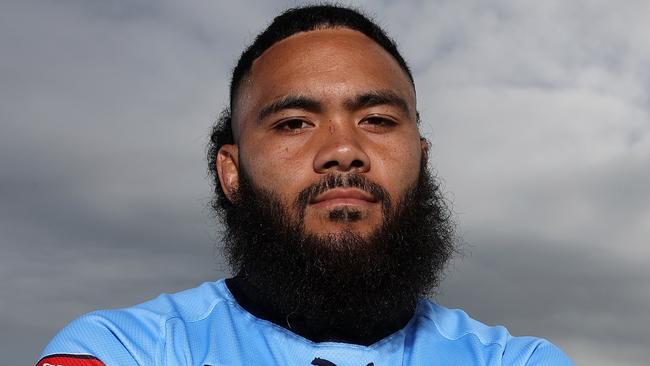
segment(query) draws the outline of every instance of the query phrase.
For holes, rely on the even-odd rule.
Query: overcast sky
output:
[[[645,365],[650,357],[650,32],[650,1],[519,1],[452,0],[407,2],[367,1],[358,2],[390,32],[414,71],[424,134],[433,142],[432,164],[453,204],[466,255],[453,262],[437,298],[444,306],[464,308],[471,316],[489,324],[505,324],[513,334],[544,336],[564,349],[579,365]],[[59,328],[81,314],[95,309],[134,305],[164,292],[173,292],[229,275],[217,248],[219,235],[208,208],[210,188],[204,155],[209,127],[227,101],[228,75],[242,49],[277,13],[294,2],[249,1],[244,5],[216,1],[72,0],[48,1],[4,0],[0,9],[0,353],[5,364],[34,364],[43,347]]]

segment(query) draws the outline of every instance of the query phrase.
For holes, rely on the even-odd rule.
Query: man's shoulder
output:
[[[74,358],[79,365],[94,365],[98,362],[129,365],[141,364],[158,364],[159,349],[164,345],[165,332],[177,322],[185,324],[199,321],[209,316],[215,307],[226,300],[223,281],[205,283],[195,288],[172,294],[162,294],[152,300],[130,307],[120,309],[95,311],[84,315],[74,320],[65,327],[52,339],[43,352],[39,364],[57,364],[49,361],[64,357]]]
[[[435,327],[434,331],[442,337],[451,341],[457,341],[466,338],[472,338],[484,345],[498,345],[503,347],[511,336],[506,328],[500,325],[494,326],[490,326],[472,318],[463,309],[456,309],[448,308],[424,298],[420,303],[418,309],[418,318],[425,322],[429,322],[431,327]]]
[[[218,304],[228,300],[229,294],[223,279],[215,282],[206,282],[197,287],[170,294],[162,294],[155,298],[146,302],[128,308],[117,310],[119,312],[133,313],[139,316],[148,315],[158,317],[163,321],[174,318],[180,319],[186,322],[194,322],[206,317]]]
[[[433,336],[438,344],[440,340],[449,344],[449,348],[470,349],[477,353],[483,353],[479,356],[483,359],[499,359],[501,365],[565,365],[569,366],[573,365],[569,358],[556,346],[547,340],[542,338],[529,336],[512,336],[504,326],[499,325],[491,326],[470,317],[464,310],[447,308],[429,300],[422,300],[419,305],[416,319],[419,337],[427,338]]]

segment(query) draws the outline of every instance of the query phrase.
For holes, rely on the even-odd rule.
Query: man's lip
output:
[[[342,203],[353,203],[356,201],[365,201],[369,203],[373,203],[377,202],[373,195],[365,191],[359,189],[353,188],[334,188],[323,193],[315,197],[314,199],[309,202],[312,204],[317,204],[322,203],[328,201],[334,201]]]

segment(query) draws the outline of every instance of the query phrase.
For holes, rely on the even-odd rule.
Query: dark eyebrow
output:
[[[322,104],[318,101],[314,99],[302,96],[289,95],[272,102],[261,109],[258,116],[258,120],[261,121],[270,115],[286,109],[301,109],[313,112],[320,112],[322,109]]]
[[[374,90],[358,95],[353,99],[345,100],[345,105],[347,109],[354,111],[374,106],[383,105],[393,105],[399,108],[406,116],[411,117],[409,106],[405,99],[400,96],[392,90]]]

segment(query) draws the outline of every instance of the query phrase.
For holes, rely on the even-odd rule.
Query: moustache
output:
[[[365,176],[359,173],[341,174],[330,173],[324,176],[317,182],[304,189],[299,193],[295,203],[300,213],[303,213],[309,202],[319,195],[329,190],[337,188],[356,188],[364,191],[370,194],[376,200],[380,203],[385,211],[390,207],[391,198],[389,193],[380,185],[374,182]]]

